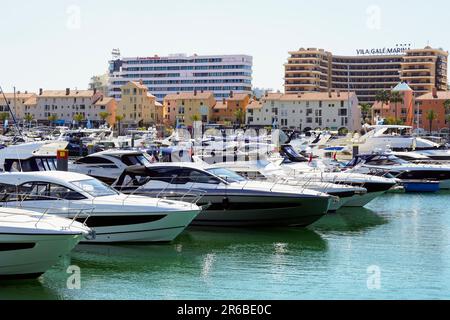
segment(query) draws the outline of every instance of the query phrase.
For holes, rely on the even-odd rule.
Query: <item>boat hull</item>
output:
[[[0,234],[0,279],[22,279],[36,278],[43,274],[60,260],[60,258],[69,253],[80,241],[84,235],[57,235],[51,234],[47,235],[7,234]]]
[[[294,198],[290,197],[282,198],[253,197],[249,196],[244,197],[228,195],[225,202],[223,197],[206,197],[201,201],[209,201],[211,205],[209,208],[201,212],[191,225],[196,226],[235,227],[242,227],[259,226],[263,227],[272,226],[288,226],[305,227],[312,224],[317,221],[327,213],[330,207],[331,198],[324,197],[320,198],[315,197],[307,198]]]
[[[356,195],[349,200],[349,201],[345,203],[344,207],[363,207],[374,200],[376,198],[384,194],[387,191],[379,191],[375,192],[369,192],[365,194],[357,195]]]
[[[110,214],[111,215],[100,214],[89,217],[85,224],[95,232],[95,238],[90,240],[84,240],[83,243],[116,243],[129,242],[133,243],[144,242],[170,242],[180,235],[198,214],[200,210],[194,210],[190,211],[182,211],[164,212],[160,214],[130,213],[126,215]],[[83,222],[82,217],[78,221]]]

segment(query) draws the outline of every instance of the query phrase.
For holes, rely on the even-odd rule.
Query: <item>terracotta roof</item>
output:
[[[247,107],[247,109],[260,109],[262,108],[262,104],[261,102],[256,100],[252,100]]]
[[[15,97],[17,98],[15,99],[28,99],[36,95],[35,93],[16,93]],[[14,93],[5,93],[6,98],[9,99],[14,99]],[[0,101],[3,100],[3,95],[0,95]]]
[[[32,96],[32,97],[28,99],[25,103],[25,105],[30,106],[37,105],[37,96]]]
[[[147,97],[152,98],[156,98],[154,95],[149,92],[147,92]]]
[[[95,104],[95,105],[100,106],[105,106],[111,102],[111,101],[115,101],[115,99],[110,97],[103,97],[103,99],[99,99]]]
[[[418,97],[416,100],[420,101],[427,100],[450,100],[450,91],[438,91],[437,94],[437,98],[435,98],[433,97],[433,93],[431,92],[428,93]]]
[[[197,99],[208,99],[212,97],[210,96],[214,96],[212,92],[203,92],[199,91],[195,94],[194,92],[185,92],[174,94],[170,94],[165,96],[164,100],[175,100],[182,99],[187,100],[192,99],[190,100]]]
[[[285,94],[279,93],[269,93],[265,94],[261,99],[264,100],[277,100],[281,99],[281,97]]]
[[[163,107],[163,104],[159,103],[161,102],[155,101],[155,106],[158,107]]]
[[[132,81],[130,82],[138,88],[148,90],[148,87],[143,84],[139,83],[141,82],[136,81]]]
[[[244,100],[250,96],[249,94],[243,93],[233,93],[233,96],[228,98],[227,100],[232,101],[240,101]]]
[[[73,97],[71,98],[77,97],[86,98],[90,98],[94,95],[94,91],[92,90],[77,90],[71,89],[69,95],[66,95],[66,90],[45,90],[42,95],[38,95],[38,98],[42,97],[49,98],[56,98]]]
[[[214,107],[212,108],[218,110],[223,110],[227,109],[227,103],[222,101],[218,101]]]

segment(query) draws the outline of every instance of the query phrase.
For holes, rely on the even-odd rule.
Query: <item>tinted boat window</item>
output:
[[[80,159],[74,163],[78,164],[112,164],[114,163],[110,160],[104,158],[98,157],[86,157],[84,158]]]
[[[79,193],[69,188],[56,184],[42,182],[36,182],[34,183],[27,183],[20,186],[18,192],[19,190],[20,198],[24,201],[38,201],[36,200],[45,201],[51,201],[60,199],[71,200],[81,200],[86,198]]]

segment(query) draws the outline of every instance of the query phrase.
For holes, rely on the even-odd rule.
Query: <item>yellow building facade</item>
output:
[[[130,125],[132,124],[139,125],[149,125],[162,123],[163,115],[162,105],[157,102],[155,96],[154,96],[148,92],[148,88],[141,82],[143,81],[137,82],[132,81],[121,87],[121,100],[118,104],[117,115],[123,116],[122,123]]]
[[[177,124],[187,126],[187,127],[192,126],[195,121],[201,121],[204,123],[209,123],[212,110],[216,103],[214,95],[212,92],[195,91],[193,92],[186,92],[167,95],[164,100],[164,120],[166,125],[174,126]]]

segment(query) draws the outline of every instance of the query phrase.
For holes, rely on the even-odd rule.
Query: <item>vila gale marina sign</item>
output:
[[[357,55],[393,55],[402,54],[406,51],[411,49],[411,44],[398,44],[394,47],[375,48],[369,49],[357,49]]]

